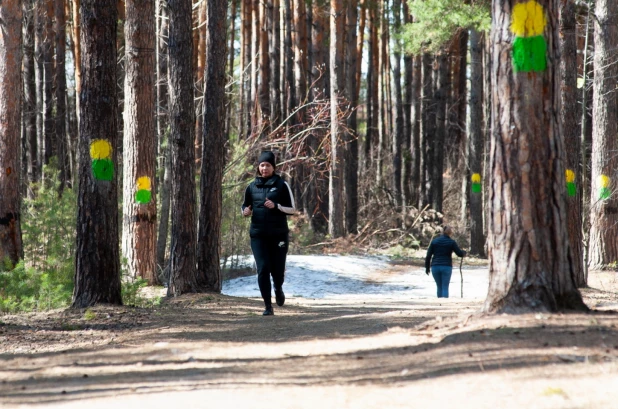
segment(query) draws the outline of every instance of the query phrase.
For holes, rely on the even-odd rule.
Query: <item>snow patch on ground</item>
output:
[[[313,255],[290,255],[287,259],[284,289],[287,296],[321,299],[326,298],[343,299],[360,297],[365,299],[378,298],[400,299],[421,298],[436,298],[436,287],[433,278],[426,275],[423,268],[410,266],[400,271],[392,272],[392,266],[385,257],[368,257]],[[464,279],[463,287],[464,299],[485,299],[488,286],[488,268],[468,267],[464,266],[462,270]],[[222,291],[225,295],[248,297],[260,297],[256,275],[228,280],[224,282]],[[458,260],[456,259],[450,286],[450,298],[460,298],[461,282]],[[246,263],[253,263],[253,257],[246,257]]]

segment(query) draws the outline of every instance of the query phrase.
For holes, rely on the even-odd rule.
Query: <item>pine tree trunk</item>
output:
[[[559,97],[558,0],[550,0],[536,5],[535,13],[542,13],[547,19],[547,27],[534,26],[536,30],[529,30],[530,26],[513,7],[527,7],[523,2],[518,4],[513,0],[501,0],[493,3],[492,57],[493,119],[490,163],[492,178],[490,186],[489,225],[490,276],[489,292],[484,307],[486,311],[514,313],[532,311],[587,310],[576,287],[568,240],[564,186],[564,146],[559,130]],[[540,43],[546,44],[547,57],[539,52]],[[535,53],[530,52],[531,44]]]
[[[285,68],[285,86],[283,87],[287,92],[286,117],[290,115],[294,110],[297,104],[295,83],[294,80],[294,53],[292,43],[292,15],[291,0],[284,0],[285,8],[285,37],[283,55],[286,55]]]
[[[177,296],[190,292],[199,292],[201,284],[197,270],[196,213],[195,179],[194,174],[195,152],[194,146],[195,136],[193,79],[192,52],[193,45],[191,28],[192,24],[191,2],[184,0],[168,0],[169,26],[168,49],[168,76],[170,139],[172,159],[172,192],[171,197],[172,219],[170,253],[170,276],[168,288],[168,296]]]
[[[118,13],[115,0],[82,0],[80,8],[81,44],[82,56],[81,60],[82,86],[80,101],[79,177],[75,282],[73,297],[73,308],[83,308],[99,303],[122,304],[120,278],[118,219],[117,160],[118,103],[116,81],[117,52],[116,47]]]
[[[20,220],[21,148],[21,129],[22,43],[22,10],[21,1],[15,0],[4,1],[0,9],[0,261],[8,260],[14,265],[19,259],[23,258],[23,248]]]
[[[267,132],[271,129],[270,118],[270,84],[271,68],[269,54],[269,34],[272,30],[272,4],[272,0],[268,0],[264,3],[260,3],[259,7],[260,21],[260,28],[259,32],[260,38],[260,50],[259,54],[260,64],[259,92],[258,97],[261,112],[260,123],[267,125],[264,127]]]
[[[432,203],[433,193],[433,181],[432,166],[434,155],[434,149],[433,138],[435,138],[436,126],[436,112],[434,96],[433,77],[433,68],[432,70],[433,59],[432,55],[426,53],[422,55],[422,88],[421,125],[422,129],[421,150],[421,196],[422,200],[421,207]]]
[[[374,157],[373,152],[376,141],[377,128],[378,90],[377,74],[378,70],[378,42],[377,27],[376,23],[377,15],[375,4],[369,4],[370,10],[370,16],[368,24],[369,39],[368,50],[368,59],[369,65],[367,69],[367,100],[366,104],[367,110],[367,120],[366,133],[363,147],[365,162],[373,165]]]
[[[268,17],[271,29],[269,47],[269,57],[271,65],[270,88],[270,122],[272,127],[278,126],[282,119],[281,89],[280,88],[281,75],[280,64],[281,45],[280,9],[280,0],[270,0],[269,4]]]
[[[259,0],[252,0],[251,15],[251,70],[250,81],[251,93],[250,91],[251,99],[249,103],[250,125],[253,132],[260,132],[259,123],[259,109],[260,111],[258,88],[258,83],[260,64],[259,54],[260,52],[260,20],[259,16],[260,2]]]
[[[422,170],[421,130],[421,121],[422,115],[421,111],[422,79],[422,67],[421,56],[419,54],[413,58],[412,69],[412,93],[411,134],[412,168],[411,172],[412,186],[411,191],[412,203],[420,208],[422,204],[421,186],[423,182],[421,170]]]
[[[444,158],[448,149],[445,145],[446,141],[446,125],[447,101],[449,93],[450,74],[449,65],[449,56],[445,50],[436,56],[437,73],[436,94],[435,92],[436,132],[429,142],[432,146],[433,152],[433,160],[431,160],[431,174],[432,194],[431,198],[432,208],[438,212],[442,212],[443,194],[443,186]]]
[[[461,154],[465,152],[465,137],[464,132],[466,124],[466,90],[467,76],[468,34],[467,30],[461,30],[454,39],[449,66],[452,71],[452,84],[447,105],[447,131],[446,138],[447,154],[446,172],[453,175],[461,175],[460,160],[466,156]]]
[[[591,161],[591,190],[589,267],[594,270],[604,268],[618,260],[618,243],[615,239],[618,235],[618,194],[616,190],[618,178],[618,157],[615,153],[618,148],[618,134],[616,118],[616,89],[618,70],[616,65],[618,33],[618,0],[600,0],[596,2],[594,25],[594,41],[595,45],[594,62],[593,130],[593,145]]]
[[[566,150],[566,167],[567,213],[569,240],[572,252],[572,264],[576,279],[576,285],[581,288],[586,286],[586,276],[583,261],[582,212],[581,177],[580,172],[581,144],[578,123],[577,88],[577,45],[575,7],[573,3],[565,0],[560,0],[560,39],[561,57],[560,61],[561,67],[561,102],[562,106],[560,122],[562,134],[564,138]]]
[[[415,204],[412,186],[413,181],[412,177],[413,173],[413,150],[412,133],[413,79],[413,56],[405,53],[404,60],[403,97],[403,122],[402,155],[402,179],[403,211],[406,212],[406,207]],[[407,2],[403,1],[403,10],[404,24],[410,24],[412,20]]]
[[[81,50],[80,38],[81,28],[79,23],[80,21],[80,8],[81,0],[72,0],[72,29],[71,34],[72,36],[74,49],[73,49],[75,73],[75,90],[76,98],[75,102],[76,108],[76,114],[79,121],[79,114],[80,109],[79,100],[79,96],[81,92]],[[78,123],[78,129],[79,127],[79,122]]]
[[[381,186],[383,181],[384,173],[385,147],[386,143],[386,130],[387,124],[386,111],[388,107],[386,103],[386,86],[387,81],[386,60],[386,54],[385,50],[387,46],[386,34],[385,3],[389,0],[377,0],[377,8],[378,42],[377,57],[378,61],[377,68],[377,88],[378,92],[376,102],[377,104],[375,113],[377,120],[377,139],[375,157],[376,179],[376,185]]]
[[[54,6],[55,0],[44,0],[44,34],[42,46],[42,56],[44,77],[43,78],[43,118],[44,148],[44,165],[49,164],[51,157],[58,155],[58,141],[55,135],[54,98],[54,81],[55,75],[53,50],[54,50],[52,39],[55,37],[53,27]]]
[[[165,155],[160,154],[163,150],[163,145],[168,141],[167,155],[171,158],[169,143],[168,86],[168,50],[167,46],[168,32],[168,21],[167,4],[166,0],[157,0],[157,34],[156,38],[157,44],[157,65],[156,69],[157,81],[156,85],[157,101],[156,113],[157,117],[157,156],[159,159],[158,168],[163,169],[166,167],[165,160]],[[157,183],[160,186],[163,182],[164,175],[159,172]],[[163,227],[167,230],[167,225]]]
[[[36,110],[37,150],[37,162],[39,166],[36,181],[42,181],[45,149],[45,140],[43,120],[44,82],[45,73],[44,72],[44,62],[43,55],[45,12],[44,3],[35,0],[33,7],[35,30],[35,48],[34,52],[35,68]]]
[[[345,167],[344,166],[345,216],[345,224],[346,232],[350,234],[358,234],[358,157],[357,128],[357,108],[358,102],[356,90],[357,88],[356,80],[357,76],[357,39],[358,7],[357,0],[347,0],[346,9],[345,51],[346,52],[345,63],[345,96],[349,102],[349,107],[352,111],[347,119],[347,130],[344,134],[346,143],[343,150]]]
[[[23,4],[23,16],[24,20],[23,29],[23,40],[24,44],[23,65],[24,86],[23,97],[23,115],[25,136],[28,148],[27,155],[28,165],[27,163],[28,175],[27,182],[32,183],[37,181],[39,177],[39,166],[37,152],[36,101],[35,59],[34,50],[35,39],[34,24],[35,17],[34,12],[35,4],[34,0],[26,0]]]
[[[163,182],[158,186],[161,186],[160,193],[160,217],[156,248],[157,264],[156,264],[158,279],[164,283],[169,283],[169,269],[167,268],[166,257],[167,253],[166,251],[169,232],[169,226],[171,198],[171,185],[172,181],[171,170],[171,154],[169,145],[159,153],[164,157]],[[162,270],[166,274],[161,274]]]
[[[332,238],[343,237],[344,231],[343,184],[343,164],[342,150],[339,142],[343,137],[343,131],[340,126],[338,117],[339,99],[344,90],[345,85],[344,78],[344,64],[343,57],[345,16],[343,12],[343,0],[331,0],[330,25],[330,77],[331,123],[331,150],[329,184],[329,226],[328,231]]]
[[[225,121],[225,79],[226,44],[225,29],[226,3],[218,0],[208,0],[207,12],[208,30],[208,36],[205,79],[204,120],[203,141],[204,145],[202,173],[200,179],[200,208],[198,238],[198,268],[201,279],[204,280],[203,288],[208,291],[220,292],[222,287],[222,277],[220,265],[220,243],[222,212],[222,184],[225,155],[223,128]]]
[[[470,32],[470,69],[469,120],[467,151],[467,170],[466,187],[464,191],[469,198],[470,254],[485,257],[485,239],[483,223],[483,172],[484,135],[483,118],[483,88],[484,84],[483,71],[483,41],[482,34],[472,28]]]
[[[155,0],[126,0],[125,43],[124,131],[123,144],[123,224],[122,243],[123,255],[127,260],[128,271],[131,276],[144,278],[150,286],[159,283],[156,271],[156,221],[157,215],[155,174],[156,152],[155,116],[155,41]]]
[[[232,0],[230,8],[230,17],[229,19],[230,29],[228,33],[228,39],[229,43],[228,48],[228,63],[227,67],[228,71],[228,75],[230,79],[234,79],[235,65],[234,63],[236,54],[234,46],[236,39],[236,30],[235,25],[238,7],[237,0]],[[227,103],[226,115],[225,136],[226,143],[230,138],[231,128],[232,124],[231,123],[232,117],[237,117],[232,115],[232,109],[236,107],[234,103]],[[273,64],[273,71],[278,73],[278,64]],[[277,27],[279,21],[277,17],[276,21]],[[279,0],[272,0],[279,4]],[[199,129],[195,132],[201,133]],[[277,6],[278,11],[278,5]]]
[[[57,147],[57,158],[59,170],[60,187],[59,188],[61,193],[69,181],[68,144],[66,125],[67,121],[67,90],[65,65],[66,49],[66,18],[65,13],[64,0],[54,0],[54,7],[55,21],[54,26],[56,55],[55,78],[55,85],[54,90],[56,103],[55,116],[55,131]]]
[[[206,48],[206,2],[202,1],[199,6],[198,11],[198,25],[199,29],[194,30],[198,33],[198,40],[194,50],[197,51],[197,62],[195,72],[195,76],[194,97],[196,101],[200,101],[203,97],[203,77],[205,61]],[[195,158],[196,172],[199,172],[201,168],[201,159],[202,145],[201,130],[203,126],[203,115],[202,111],[203,104],[198,103],[193,105],[195,106],[195,140],[194,145],[195,151],[194,156]]]
[[[241,69],[240,92],[240,116],[239,131],[241,136],[248,137],[251,132],[250,123],[250,104],[251,100],[250,85],[250,71],[252,68],[251,59],[251,0],[241,0]]]
[[[394,184],[393,188],[395,196],[395,203],[399,206],[405,205],[404,190],[405,192],[404,165],[403,161],[404,155],[404,150],[406,145],[404,141],[404,110],[402,93],[401,72],[401,56],[399,39],[395,44],[394,56],[395,62],[393,73],[395,101],[395,123],[392,148],[393,160],[393,180]],[[394,26],[395,33],[401,29],[401,0],[394,0],[393,4]]]

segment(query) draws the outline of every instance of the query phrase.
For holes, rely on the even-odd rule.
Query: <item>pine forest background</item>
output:
[[[0,16],[6,33],[2,38],[0,106],[5,107],[1,139],[0,255],[6,272],[0,291],[3,310],[54,307],[72,302],[75,307],[134,298],[138,286],[168,283],[169,295],[198,291],[221,291],[220,259],[227,268],[234,267],[237,255],[249,254],[248,223],[238,212],[244,190],[255,173],[255,157],[264,149],[276,151],[281,172],[291,185],[300,215],[292,219],[295,251],[308,251],[318,245],[346,240],[347,248],[384,247],[416,248],[426,246],[444,222],[455,226],[460,245],[478,257],[486,257],[491,177],[492,99],[502,95],[490,75],[500,60],[490,40],[492,13],[490,1],[438,0],[208,0],[4,0]],[[560,181],[567,203],[572,265],[577,286],[586,286],[588,269],[615,267],[618,259],[616,208],[613,190],[616,174],[616,33],[602,23],[617,18],[606,10],[618,10],[615,0],[593,2],[561,0],[548,18],[559,27],[560,54],[549,57],[549,65],[560,65],[560,133],[566,152],[565,179]],[[80,169],[95,169],[95,164],[110,166],[97,176],[105,185],[80,176]],[[94,239],[110,243],[104,251],[95,250]],[[101,296],[101,285],[112,287]]]

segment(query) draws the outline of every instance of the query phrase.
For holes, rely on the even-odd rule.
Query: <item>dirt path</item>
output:
[[[532,314],[516,316],[479,317],[476,313],[482,300],[390,299],[316,300],[290,297],[285,307],[276,309],[276,317],[261,317],[262,301],[219,295],[192,295],[169,301],[154,309],[96,307],[86,316],[83,311],[56,311],[50,313],[0,317],[0,407],[121,407],[213,407],[223,404],[230,408],[441,408],[456,404],[460,408],[618,408],[618,315],[603,310],[618,307],[618,287],[615,273],[601,273],[591,276],[591,289],[583,290],[588,304],[600,310],[594,314]],[[398,272],[407,273],[403,265]]]

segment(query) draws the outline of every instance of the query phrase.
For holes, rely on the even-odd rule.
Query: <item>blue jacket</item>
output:
[[[465,256],[466,252],[460,249],[455,241],[448,236],[443,234],[432,241],[427,251],[425,262],[426,271],[429,271],[430,266],[448,266],[452,267],[452,253],[455,252],[460,257]]]

